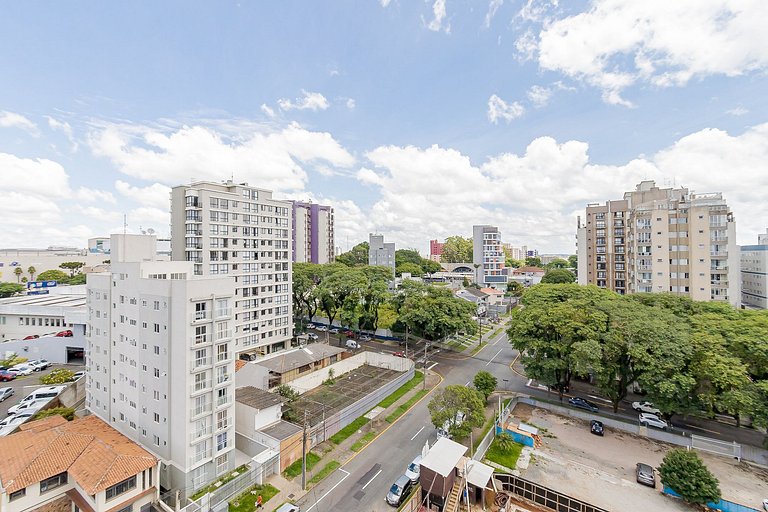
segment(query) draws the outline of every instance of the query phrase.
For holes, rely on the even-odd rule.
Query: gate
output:
[[[691,448],[692,448],[715,454],[732,457],[740,461],[742,454],[742,446],[734,441],[735,442],[727,442],[695,435],[691,435]]]

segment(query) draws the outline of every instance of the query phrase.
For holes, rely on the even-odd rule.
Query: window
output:
[[[9,501],[14,501],[14,500],[25,496],[26,494],[26,488],[23,488],[9,494]]]
[[[228,445],[228,437],[227,432],[223,432],[223,433],[217,435],[217,451],[220,451],[225,449]]]
[[[64,472],[44,480],[40,481],[40,493],[43,493],[63,485],[67,484],[67,474],[68,473]]]

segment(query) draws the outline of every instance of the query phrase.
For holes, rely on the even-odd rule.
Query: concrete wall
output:
[[[0,356],[7,357],[13,353],[28,359],[45,359],[53,363],[58,363],[62,364],[67,362],[67,347],[75,348],[82,351],[86,350],[85,349],[84,325],[76,325],[71,328],[73,332],[73,337],[64,337],[46,336],[31,340],[20,340],[8,341],[0,343]],[[60,330],[69,329],[61,326]]]

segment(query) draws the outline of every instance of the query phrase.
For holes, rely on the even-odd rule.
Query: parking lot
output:
[[[658,468],[665,454],[674,446],[606,428],[604,438],[590,433],[588,421],[561,416],[524,404],[518,404],[513,413],[516,418],[540,427],[543,446],[535,451],[529,468],[522,473],[522,477],[609,510],[619,510],[631,512],[664,511],[688,511],[692,510],[678,500],[662,495],[658,471],[656,490],[635,483],[635,463],[642,462]],[[706,465],[718,479],[724,499],[760,509],[763,498],[768,497],[768,471],[724,457],[698,452]]]
[[[84,370],[84,366],[80,365],[55,364],[45,370],[38,372],[34,372],[28,376],[21,376],[9,382],[0,382],[0,387],[10,387],[14,389],[14,395],[0,403],[0,419],[7,417],[7,410],[12,406],[17,404],[27,395],[35,389],[42,386],[40,383],[40,377],[47,375],[52,371],[58,368],[66,368],[74,372]]]

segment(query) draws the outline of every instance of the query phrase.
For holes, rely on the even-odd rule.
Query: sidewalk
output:
[[[402,404],[409,400],[424,388],[424,384],[420,384],[406,393],[394,403],[382,411],[374,418],[338,445],[333,444],[330,440],[321,443],[314,447],[311,451],[321,456],[321,460],[306,475],[307,482],[328,463],[334,460],[344,465],[355,455],[364,451],[367,446],[376,441],[379,436],[398,421],[404,414],[392,423],[388,423],[385,418],[391,414]],[[289,481],[281,474],[268,477],[266,482],[281,490],[265,506],[265,511],[273,511],[287,501],[294,502],[300,499],[308,492],[301,489],[301,475]],[[435,372],[427,370],[425,378],[427,393],[421,400],[427,399],[431,391],[442,381],[442,377]],[[359,450],[357,452],[352,450],[352,446],[360,439],[371,431],[377,432],[376,436]],[[312,487],[308,484],[308,491]]]

